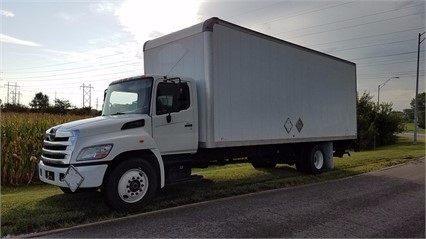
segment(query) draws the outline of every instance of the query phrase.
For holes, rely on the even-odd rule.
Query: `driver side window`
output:
[[[167,83],[163,82],[158,84],[157,90],[156,103],[156,114],[159,115],[177,112],[184,110],[189,108],[190,104],[189,88],[187,83]]]

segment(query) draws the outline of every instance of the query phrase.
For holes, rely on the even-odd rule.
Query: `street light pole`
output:
[[[381,84],[378,85],[378,93],[377,108],[376,106],[377,110],[377,114],[379,112],[380,108],[379,106],[380,102],[380,89],[388,82],[392,79],[399,79],[399,77],[391,77]],[[376,132],[374,132],[373,141],[373,147],[375,150],[376,146]],[[373,120],[376,121],[376,118]]]
[[[417,143],[417,133],[418,115],[418,93],[419,75],[419,65],[420,49],[420,45],[425,39],[424,37],[421,41],[421,36],[426,33],[424,31],[423,33],[419,33],[418,38],[418,47],[417,62],[417,66],[416,85],[415,100],[414,119],[414,139],[413,144],[416,145]]]
[[[399,79],[399,77],[392,77],[388,79],[383,83],[379,85],[378,86],[378,98],[377,105],[377,109],[379,109],[380,99],[380,89],[388,82],[392,79]]]

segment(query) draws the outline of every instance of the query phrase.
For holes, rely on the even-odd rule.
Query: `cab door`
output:
[[[155,96],[153,117],[153,137],[156,142],[161,154],[188,153],[196,152],[196,146],[194,142],[194,110],[191,103],[191,88],[189,82],[175,81],[166,80],[168,81],[157,82],[155,89]]]

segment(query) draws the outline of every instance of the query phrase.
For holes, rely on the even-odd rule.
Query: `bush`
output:
[[[357,107],[358,137],[359,146],[361,150],[368,150],[379,146],[388,145],[396,142],[396,138],[395,134],[404,131],[404,118],[402,115],[392,111],[392,103],[383,103],[378,107],[372,100],[373,96],[368,93],[364,92],[362,96],[358,98]]]
[[[400,115],[392,111],[392,104],[388,103],[381,104],[378,112],[376,112],[376,116],[374,124],[377,130],[376,141],[376,146],[388,145],[396,142],[397,137],[394,134],[403,132],[404,128],[404,118]]]

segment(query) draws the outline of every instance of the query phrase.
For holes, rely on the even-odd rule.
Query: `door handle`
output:
[[[186,126],[184,127],[192,127],[192,124],[188,123],[184,125]]]

